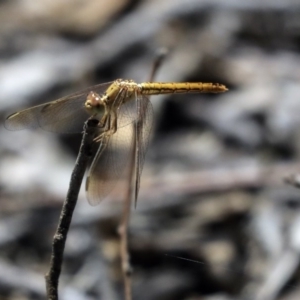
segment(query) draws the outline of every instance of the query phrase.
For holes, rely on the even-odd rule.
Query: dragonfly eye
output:
[[[98,107],[101,101],[101,96],[100,98],[99,94],[96,93],[92,91],[88,94],[85,104],[85,105],[87,108]]]

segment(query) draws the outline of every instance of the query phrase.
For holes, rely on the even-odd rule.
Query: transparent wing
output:
[[[113,103],[114,106],[120,106],[120,107],[117,113],[119,117],[118,118],[117,128],[121,128],[130,124],[136,120],[137,120],[137,111],[135,103],[136,98],[137,99],[135,95],[132,96],[132,98],[126,98],[126,90],[122,89],[121,88],[119,95],[118,95]]]
[[[19,130],[27,128],[36,128],[40,127],[46,130],[61,133],[77,133],[82,131],[84,121],[90,116],[86,110],[84,105],[88,94],[91,90],[101,95],[107,89],[111,82],[96,85],[71,95],[61,98],[57,100],[29,108],[13,114],[7,117],[5,121],[5,127],[9,130]]]
[[[95,205],[102,201],[114,188],[123,179],[128,179],[132,150],[137,155],[136,162],[137,164],[135,169],[138,186],[135,188],[138,191],[141,174],[152,127],[153,115],[152,106],[147,97],[142,96],[133,101],[127,102],[120,107],[117,117],[118,121],[118,128],[116,133],[105,139],[100,146],[91,166],[86,185],[87,195],[88,200],[91,205]],[[139,130],[137,142],[140,144],[134,148],[134,141],[137,131]],[[139,126],[133,121],[140,119]],[[127,126],[123,124],[129,124]]]
[[[135,159],[135,192],[134,196],[135,206],[136,206],[138,194],[140,186],[140,179],[142,171],[144,165],[145,157],[148,147],[150,139],[153,122],[153,111],[152,104],[146,96],[141,96],[137,98],[136,107],[137,116],[135,124],[135,136],[136,140]]]

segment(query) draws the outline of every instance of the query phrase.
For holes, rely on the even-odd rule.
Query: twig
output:
[[[138,115],[138,119],[134,122],[133,126],[134,134],[134,142],[132,154],[130,160],[130,169],[129,169],[127,189],[122,217],[122,219],[119,227],[120,243],[120,253],[122,269],[124,281],[125,300],[132,300],[132,286],[131,282],[132,268],[130,264],[130,258],[128,248],[128,229],[129,225],[131,204],[133,194],[133,190],[134,182],[136,186],[138,182],[134,180],[138,174],[138,169],[135,167],[138,161],[139,149],[139,140],[140,136],[141,124],[143,120],[143,114],[142,116],[137,108]],[[149,78],[149,82],[152,82],[163,60],[167,54],[167,51],[164,47],[163,49],[159,49],[156,55]],[[136,187],[135,190],[136,193]]]
[[[155,60],[152,66],[152,69],[150,73],[149,80],[147,81],[152,82],[153,82],[155,76],[163,61],[168,53],[168,49],[166,48],[161,48],[157,51]]]
[[[68,232],[77,200],[84,174],[89,160],[92,154],[92,145],[95,127],[98,121],[94,120],[89,120],[85,122],[83,136],[79,152],[74,169],[72,173],[68,193],[63,205],[57,229],[53,239],[49,272],[45,275],[47,294],[47,299],[54,300],[58,300],[58,288],[59,278],[63,261],[64,250]]]
[[[133,191],[133,182],[135,167],[135,151],[132,151],[128,181],[127,189],[122,217],[121,223],[119,228],[120,242],[120,253],[122,269],[124,282],[124,291],[126,300],[132,300],[132,288],[131,279],[132,269],[130,264],[130,260],[128,248],[128,231],[130,216],[131,202]],[[136,147],[136,139],[134,138],[134,150]]]

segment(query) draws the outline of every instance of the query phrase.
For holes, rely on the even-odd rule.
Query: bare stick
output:
[[[98,122],[97,120],[89,120],[85,122],[83,136],[79,152],[74,169],[72,173],[69,188],[66,199],[65,199],[60,216],[59,223],[53,239],[52,247],[52,251],[49,270],[45,277],[46,281],[47,299],[54,300],[58,300],[58,290],[59,278],[63,261],[64,250],[68,232],[77,200],[84,174],[89,160],[92,154],[92,146],[95,129],[95,127]]]
[[[134,180],[138,175],[136,165],[138,163],[140,130],[141,130],[141,122],[143,122],[143,116],[138,111],[138,120],[133,124],[134,128],[134,142],[132,154],[130,160],[130,167],[128,176],[128,181],[123,212],[121,222],[119,227],[120,243],[120,253],[122,268],[124,283],[124,291],[126,300],[132,300],[132,284],[131,282],[132,268],[130,264],[130,258],[128,248],[128,230],[130,218],[130,214],[131,204],[132,200],[134,183],[137,184]],[[161,64],[167,53],[166,49],[160,49],[157,54],[149,77],[149,81],[152,82]]]
[[[126,192],[125,201],[123,210],[121,223],[119,228],[120,242],[120,251],[122,270],[123,274],[124,286],[125,300],[132,300],[132,288],[131,279],[132,269],[130,264],[130,260],[128,248],[128,231],[130,216],[131,202],[133,191],[133,182],[135,167],[135,151],[133,151],[130,160],[130,167],[128,179],[128,188]],[[134,150],[136,147],[136,139],[134,138]]]
[[[153,82],[154,80],[154,78],[163,61],[168,53],[168,49],[166,48],[161,48],[160,50],[159,48],[156,54],[155,61],[153,62],[152,69],[150,73],[149,79],[148,80],[149,82]]]

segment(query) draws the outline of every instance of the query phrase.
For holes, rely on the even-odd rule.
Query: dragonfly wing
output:
[[[151,131],[153,116],[152,105],[146,97],[139,97],[134,101],[126,103],[120,109],[117,116],[118,128],[116,132],[109,137],[105,137],[92,163],[88,177],[86,187],[88,200],[91,205],[95,205],[102,201],[114,188],[122,179],[128,181],[131,158],[134,150],[135,158],[136,197],[139,188],[140,178]],[[142,122],[133,122],[133,119],[137,119],[137,114]],[[123,111],[130,112],[130,114],[123,114]],[[136,143],[133,141],[137,137]],[[132,111],[133,107],[135,112]]]
[[[75,98],[69,98],[65,101],[55,101],[43,106],[39,113],[37,118],[38,126],[45,130],[54,132],[65,133],[78,133],[82,132],[83,128],[83,123],[91,116],[85,109],[84,105],[86,98],[87,94],[83,94]]]
[[[134,135],[132,125],[127,126],[118,129],[117,132],[110,136],[104,137],[100,145],[97,153],[92,163],[86,183],[87,197],[90,204],[95,205],[102,201],[113,189],[120,180],[126,178],[129,168],[129,157],[133,150],[133,139]]]
[[[11,130],[19,130],[27,128],[35,128],[39,127],[38,116],[39,115],[41,110],[44,106],[45,104],[41,105],[40,105],[17,112],[10,115],[6,118],[4,125],[6,129]]]
[[[61,133],[77,133],[82,131],[83,126],[83,122],[87,120],[90,115],[86,110],[84,105],[88,94],[91,90],[101,95],[107,89],[111,82],[91,87],[76,93],[51,102],[32,107],[8,116],[5,122],[5,127],[10,130],[18,130],[28,128],[36,128],[40,127],[46,130]]]
[[[146,152],[149,144],[152,129],[153,121],[153,111],[152,104],[146,96],[142,96],[137,97],[136,102],[137,120],[135,123],[135,133],[136,141],[135,158],[136,156],[135,163],[135,192],[134,197],[135,205],[136,207],[137,200],[140,184],[140,179],[145,159]]]

